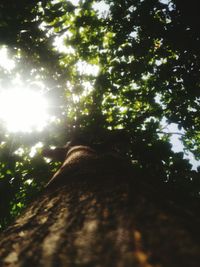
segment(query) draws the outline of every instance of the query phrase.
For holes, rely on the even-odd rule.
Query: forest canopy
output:
[[[7,103],[0,100],[0,112],[5,113],[1,109],[4,105],[11,118],[15,118],[15,124],[19,126],[19,119],[26,114],[27,123],[35,121],[26,132],[16,127],[14,131],[8,131],[8,126],[2,116],[0,124],[0,224],[2,228],[18,214],[23,207],[33,198],[44,185],[59,163],[47,163],[40,153],[43,147],[59,146],[63,145],[72,138],[74,134],[80,133],[93,143],[102,142],[109,132],[121,130],[128,135],[128,143],[124,147],[124,152],[132,161],[136,173],[142,177],[160,183],[171,184],[179,191],[183,191],[194,198],[200,196],[200,168],[193,168],[191,163],[184,156],[190,151],[198,161],[200,157],[200,38],[197,0],[192,0],[188,3],[181,0],[110,0],[99,1],[85,0],[68,1],[64,0],[20,1],[9,0],[0,3],[0,98],[4,92],[10,91]],[[184,146],[184,151],[174,152],[170,140],[175,136],[180,139]],[[32,91],[31,102],[23,96]],[[43,115],[44,119],[38,127],[35,126]],[[31,103],[33,111],[28,113]],[[42,114],[44,105],[47,113]],[[21,106],[21,111],[17,112]]]

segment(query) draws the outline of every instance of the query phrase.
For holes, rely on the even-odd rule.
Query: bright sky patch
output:
[[[32,90],[21,88],[16,88],[10,89],[0,91],[0,118],[3,122],[8,130],[12,132],[25,132],[40,131],[46,126],[48,118],[47,107],[47,102],[41,93]]]
[[[8,51],[6,47],[1,47],[0,50],[0,67],[1,67],[6,70],[8,71],[12,71],[10,70],[14,69],[15,65],[14,61],[9,58],[8,55]]]

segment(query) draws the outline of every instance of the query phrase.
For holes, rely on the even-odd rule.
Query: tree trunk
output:
[[[33,266],[42,267],[90,266],[101,267],[129,267],[198,267],[200,262],[200,248],[199,233],[196,218],[189,214],[184,213],[173,203],[169,202],[151,186],[144,183],[135,177],[130,177],[125,171],[116,173],[113,168],[100,171],[100,165],[103,170],[107,161],[94,165],[95,159],[89,171],[78,172],[76,179],[66,178],[67,182],[62,182],[62,185],[50,187],[34,201],[16,221],[16,222],[0,235],[0,267],[29,267]],[[112,160],[115,164],[117,170],[120,166],[119,161]],[[68,174],[73,175],[73,167]],[[96,173],[91,170],[95,167]]]

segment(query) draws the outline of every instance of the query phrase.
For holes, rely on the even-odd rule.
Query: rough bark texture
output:
[[[200,245],[197,219],[190,214],[184,213],[172,202],[168,201],[152,187],[129,175],[125,171],[123,161],[121,167],[124,172],[119,172],[120,160],[112,159],[113,164],[107,158],[106,162],[96,157],[98,164],[91,165],[88,174],[85,168],[83,172],[79,166],[88,165],[80,164],[77,160],[76,167],[80,169],[72,179],[68,176],[62,186],[54,186],[54,184],[36,199],[16,221],[13,225],[3,232],[0,238],[0,267],[29,267],[33,266],[42,267],[88,266],[103,267],[124,267],[128,266],[143,267],[199,267],[200,259]],[[68,174],[72,175],[75,169],[71,168]],[[112,167],[105,169],[106,164]],[[116,165],[117,172],[112,168]]]

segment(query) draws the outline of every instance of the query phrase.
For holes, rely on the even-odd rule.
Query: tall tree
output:
[[[167,124],[176,123],[181,131],[180,136],[185,144],[186,150],[192,151],[199,159],[199,36],[195,2],[188,7],[179,0],[167,1],[150,0],[146,1],[135,0],[101,1],[70,1],[31,1],[24,0],[17,3],[13,0],[0,3],[0,44],[7,48],[16,63],[16,68],[9,72],[1,67],[1,88],[8,88],[16,82],[16,78],[20,76],[26,86],[30,86],[38,80],[44,84],[45,95],[51,100],[50,112],[54,117],[54,121],[45,132],[36,134],[9,134],[1,126],[0,157],[0,195],[0,223],[3,228],[26,205],[34,198],[58,163],[48,165],[37,152],[32,158],[29,153],[38,142],[42,142],[44,146],[61,145],[79,132],[83,132],[89,140],[95,143],[101,143],[105,136],[109,135],[108,130],[123,129],[129,137],[129,144],[118,148],[127,155],[142,178],[156,184],[164,184],[177,190],[177,194],[184,191],[188,195],[198,199],[200,188],[199,171],[192,170],[192,166],[184,157],[184,153],[173,153],[170,142],[171,134],[165,131]]]

